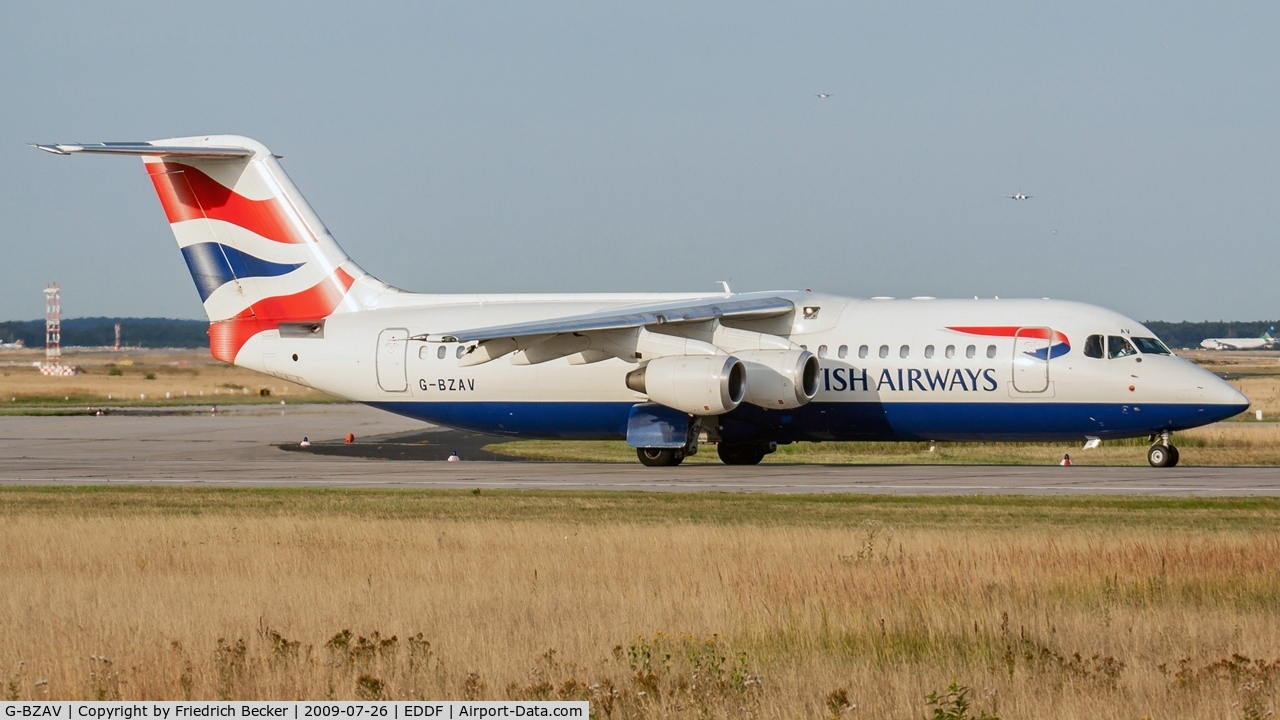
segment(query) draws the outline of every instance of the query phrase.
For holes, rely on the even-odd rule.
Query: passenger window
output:
[[[973,359],[976,355],[976,348],[973,344],[966,347],[966,358]]]
[[[868,346],[864,344],[859,347],[858,354],[859,359],[865,359],[868,355],[869,350]]]
[[[928,345],[925,349],[924,354],[925,358],[933,358],[935,350],[934,345]]]
[[[1137,354],[1137,352],[1134,348],[1125,338],[1118,336],[1108,336],[1108,352],[1109,358],[1120,358]]]
[[[825,344],[819,346],[817,354],[818,358],[825,358],[827,354],[828,350],[827,346]]]
[[[879,357],[883,359],[888,357],[889,352],[889,348],[886,344],[879,347]]]
[[[464,356],[465,352],[465,347],[462,345],[458,345],[456,352],[456,356],[459,360]]]
[[[420,359],[428,359],[429,355],[429,347],[424,345],[420,347],[419,351],[419,355]]]
[[[444,359],[446,355],[447,350],[445,346],[441,345],[438,349],[437,356],[438,359]]]
[[[908,345],[902,345],[900,348],[900,358],[905,358],[909,357],[910,349]]]
[[[847,357],[849,349],[847,345],[841,345],[838,350],[838,358],[843,359]]]
[[[1132,337],[1133,342],[1143,354],[1160,354],[1167,355],[1171,354],[1170,350],[1158,339],[1150,337]]]
[[[954,358],[955,354],[955,345],[947,345],[945,351],[945,357],[948,359]]]
[[[1097,358],[1099,359],[1104,357],[1103,344],[1103,335],[1091,335],[1086,338],[1083,350],[1084,356],[1091,358]]]
[[[995,358],[997,349],[995,345],[988,345],[986,352],[986,358]]]

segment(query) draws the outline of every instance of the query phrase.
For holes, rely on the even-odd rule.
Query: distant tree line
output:
[[[199,348],[208,346],[208,322],[200,320],[183,320],[163,318],[97,318],[64,318],[61,323],[62,346],[111,346],[114,342],[114,323],[121,323],[121,344],[125,346]],[[28,347],[43,348],[45,341],[45,320],[0,322],[0,341],[12,343],[22,339]]]
[[[207,322],[200,320],[184,320],[161,318],[99,318],[68,318],[62,321],[62,345],[67,346],[111,346],[114,341],[114,324],[120,321],[122,328],[122,344],[127,346],[198,348],[208,347]],[[1235,338],[1260,336],[1268,327],[1279,325],[1280,321],[1234,322],[1180,322],[1146,321],[1146,325],[1171,347],[1180,348],[1197,347],[1203,339],[1213,337]],[[44,320],[0,322],[0,341],[11,343],[21,338],[29,347],[44,347]]]
[[[1169,346],[1175,348],[1185,348],[1198,347],[1203,339],[1210,338],[1249,338],[1260,337],[1268,328],[1280,323],[1280,321],[1235,322],[1221,321],[1199,322],[1179,322],[1147,321],[1143,323]]]

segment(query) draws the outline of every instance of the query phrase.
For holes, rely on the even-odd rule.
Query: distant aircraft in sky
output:
[[[728,465],[755,465],[782,443],[835,440],[1068,442],[1149,437],[1148,462],[1160,468],[1178,464],[1172,433],[1222,420],[1246,410],[1250,401],[1229,383],[1175,355],[1142,323],[1093,305],[1044,299],[1009,300],[861,299],[805,291],[575,294],[417,294],[393,288],[364,271],[344,252],[266,146],[241,135],[212,135],[143,142],[39,145],[50,154],[140,155],[208,315],[211,354],[220,360],[430,423],[509,437],[627,441],[645,466],[674,466],[710,443]],[[764,261],[787,268],[780,245]],[[503,260],[475,255],[481,268]],[[422,250],[399,249],[408,258]]]
[[[817,93],[816,96],[823,99],[826,99],[832,96],[832,94],[828,93]]]
[[[1274,326],[1269,328],[1260,336],[1256,338],[1209,338],[1202,341],[1201,347],[1208,349],[1223,350],[1239,350],[1266,349],[1276,344],[1277,340],[1272,334],[1275,330]]]
[[[1019,192],[1019,193],[1013,195],[1005,196],[1011,199],[1018,200],[1024,200],[1031,199],[1033,196],[1023,194]]]

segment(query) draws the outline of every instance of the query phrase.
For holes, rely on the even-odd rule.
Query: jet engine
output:
[[[651,401],[695,415],[717,415],[732,411],[741,403],[746,392],[746,368],[739,359],[731,355],[689,356],[680,355],[655,358],[644,367],[626,374],[626,384],[630,389],[647,395]]]
[[[796,349],[792,350],[751,350],[739,351],[734,354],[746,364],[747,386],[744,401],[767,409],[791,409],[807,404],[817,395],[820,363],[816,356],[806,350]]]

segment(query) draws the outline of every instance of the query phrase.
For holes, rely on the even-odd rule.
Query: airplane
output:
[[[625,439],[646,466],[674,466],[710,443],[726,465],[754,465],[782,444],[809,441],[1085,441],[1089,448],[1106,439],[1149,437],[1148,462],[1159,468],[1178,464],[1172,433],[1226,419],[1247,409],[1250,401],[1229,383],[1175,355],[1143,324],[1110,310],[1078,302],[1043,299],[862,299],[805,291],[575,294],[421,294],[390,287],[349,259],[265,145],[229,134],[141,142],[35,145],[58,155],[105,154],[141,156],[209,317],[210,352],[219,360],[426,422],[513,438]]]
[[[1014,195],[1005,196],[1011,199],[1018,200],[1027,200],[1032,198],[1033,196],[1026,195],[1019,192]]]
[[[829,98],[833,95],[829,93],[817,93],[814,95],[822,99],[827,99]]]
[[[1265,331],[1257,338],[1209,338],[1202,341],[1201,347],[1208,349],[1223,350],[1240,350],[1263,349],[1269,348],[1276,344],[1277,340],[1272,334],[1275,330],[1274,326]]]

